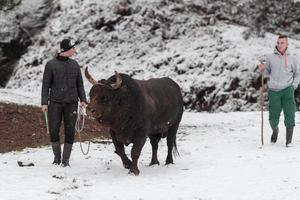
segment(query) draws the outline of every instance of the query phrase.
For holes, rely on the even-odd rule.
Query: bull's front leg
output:
[[[132,165],[131,165],[129,173],[134,173],[134,175],[138,176],[140,172],[137,165],[138,164],[138,160],[141,153],[141,151],[145,143],[146,139],[146,138],[146,137],[139,140],[134,143],[132,148],[131,151]]]
[[[132,162],[127,156],[125,153],[124,144],[116,140],[115,133],[111,130],[110,130],[112,141],[115,147],[115,153],[120,156],[121,159],[123,164],[124,168],[129,169],[131,168]]]

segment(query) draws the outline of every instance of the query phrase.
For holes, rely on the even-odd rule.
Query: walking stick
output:
[[[46,112],[48,111],[44,112],[45,119],[47,131],[47,134],[49,134],[49,130],[48,119],[48,112]]]
[[[263,120],[264,122],[263,117],[263,111],[264,107],[263,109],[264,100],[263,91],[264,93],[263,89],[264,91],[264,75],[262,71],[261,76],[261,86],[260,95],[261,99],[260,97],[261,103],[261,139],[262,145],[264,145],[263,132],[263,125],[264,127]]]

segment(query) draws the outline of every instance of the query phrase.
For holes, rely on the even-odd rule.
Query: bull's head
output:
[[[110,126],[112,121],[117,117],[119,111],[121,111],[122,98],[125,88],[126,87],[122,87],[122,79],[121,75],[116,72],[114,76],[113,76],[107,80],[103,80],[97,81],[90,75],[87,67],[85,70],[85,75],[88,81],[93,85],[89,93],[90,97],[90,102],[87,107],[88,115],[90,115],[97,119],[101,124]]]

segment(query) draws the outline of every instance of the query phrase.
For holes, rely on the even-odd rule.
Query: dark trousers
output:
[[[50,138],[51,142],[59,142],[60,140],[59,134],[62,118],[64,121],[65,140],[64,142],[66,143],[73,144],[74,140],[75,130],[75,126],[77,115],[77,110],[78,104],[77,102],[73,103],[66,103],[50,102],[48,109],[49,124]]]

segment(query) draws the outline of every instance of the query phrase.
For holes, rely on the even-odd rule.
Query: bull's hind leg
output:
[[[152,166],[150,165],[158,164],[159,166],[159,160],[158,162],[157,156],[158,144],[161,138],[161,135],[151,135],[150,137],[149,135],[151,146],[152,144],[152,157],[151,161],[149,165]]]
[[[174,164],[173,159],[172,152],[174,145],[176,149],[176,134],[178,129],[179,123],[177,123],[175,124],[170,128],[168,132],[167,139],[168,152],[166,160],[166,165],[170,164]]]
[[[111,132],[112,141],[115,147],[115,153],[120,156],[121,159],[123,164],[124,168],[129,169],[130,169],[131,165],[132,165],[132,161],[129,159],[125,153],[124,144],[121,143],[116,140],[114,132],[111,129],[110,134]]]

